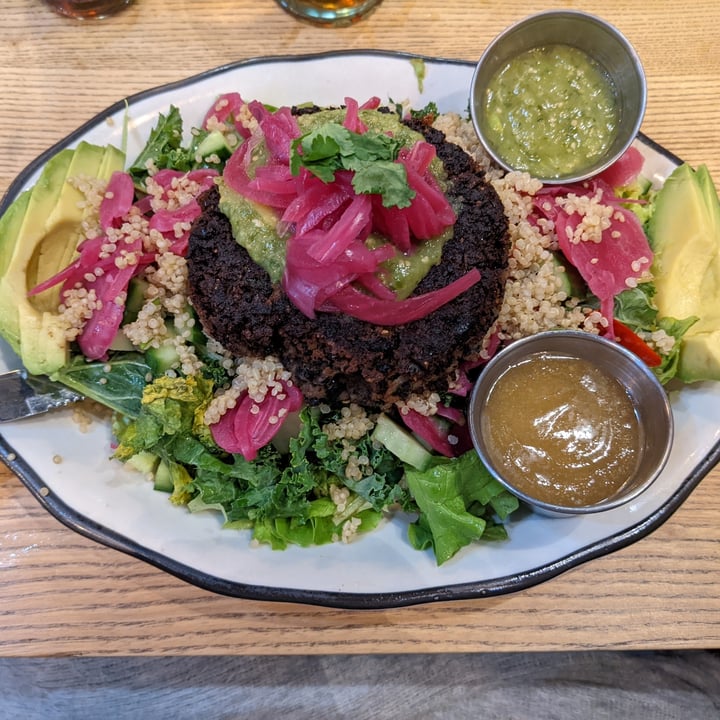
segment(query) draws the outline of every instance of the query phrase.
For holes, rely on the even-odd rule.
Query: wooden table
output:
[[[150,566],[72,533],[42,509],[18,480],[4,468],[0,470],[0,655],[11,656],[158,654],[238,654],[359,653],[617,648],[695,648],[720,647],[720,469],[713,469],[674,516],[650,536],[623,550],[593,561],[530,590],[493,599],[435,604],[385,611],[348,611],[240,600],[214,595],[186,584]],[[40,0],[4,0],[0,26],[0,194],[34,156],[113,102],[129,94],[240,59],[271,54],[295,54],[338,49],[388,49],[474,61],[496,33],[522,16],[545,9],[567,7],[597,13],[618,26],[636,47],[648,72],[649,98],[643,132],[692,164],[707,163],[716,180],[720,179],[720,87],[716,47],[720,46],[720,5],[714,0],[657,0],[647,3],[502,0],[386,0],[372,16],[347,29],[325,29],[303,24],[284,13],[272,0],[141,0],[112,19],[79,23],[52,14]]]

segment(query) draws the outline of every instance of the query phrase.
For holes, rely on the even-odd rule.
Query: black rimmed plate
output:
[[[528,513],[521,514],[508,525],[510,541],[469,546],[440,568],[431,553],[413,550],[406,539],[407,521],[398,517],[352,543],[278,552],[250,545],[249,533],[222,529],[219,516],[209,513],[192,514],[169,503],[166,494],[155,492],[145,478],[109,460],[111,437],[109,427],[96,422],[88,434],[80,431],[69,410],[1,426],[0,456],[51,514],[79,533],[148,562],[198,586],[230,596],[361,609],[387,608],[425,602],[501,595],[537,584],[581,563],[639,540],[668,519],[720,457],[720,383],[703,383],[671,391],[676,430],[674,448],[664,472],[644,496],[623,507],[591,517],[554,519]],[[320,105],[339,104],[349,95],[361,101],[372,96],[420,107],[433,99],[441,111],[466,115],[473,64],[375,51],[255,59],[226,66],[192,78],[135,95],[110,107],[35,160],[11,186],[0,208],[1,214],[17,194],[34,183],[44,162],[58,150],[84,141],[121,146],[126,111],[129,117],[128,158],[132,159],[141,148],[159,113],[175,104],[181,111],[187,128],[197,124],[218,94],[237,90],[246,99],[258,99],[278,106],[312,101]],[[636,141],[645,158],[645,174],[659,185],[680,161],[644,136]],[[0,370],[18,367],[17,359],[4,343],[0,347]]]

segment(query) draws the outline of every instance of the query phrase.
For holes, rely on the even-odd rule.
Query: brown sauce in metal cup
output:
[[[481,419],[482,432],[493,462],[506,480],[527,496],[548,503],[564,506],[590,505],[614,496],[633,475],[639,463],[642,435],[632,400],[625,388],[612,376],[588,360],[543,352],[539,352],[508,368],[494,383]]]

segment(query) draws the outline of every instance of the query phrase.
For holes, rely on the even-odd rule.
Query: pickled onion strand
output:
[[[351,285],[345,287],[330,297],[320,310],[328,312],[338,311],[367,322],[382,326],[393,326],[405,324],[423,318],[460,295],[480,280],[480,271],[474,268],[460,278],[440,289],[402,300],[389,301],[368,296]]]
[[[108,182],[104,195],[99,208],[99,219],[102,229],[106,230],[111,227],[117,227],[124,216],[129,212],[134,200],[135,190],[132,178],[127,172],[115,171]]]

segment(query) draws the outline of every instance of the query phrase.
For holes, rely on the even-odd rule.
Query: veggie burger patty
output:
[[[190,298],[206,333],[238,357],[276,356],[290,372],[308,403],[330,400],[357,403],[367,408],[385,409],[412,395],[446,391],[462,363],[477,361],[483,339],[497,317],[503,295],[510,243],[507,220],[500,198],[473,161],[459,146],[446,142],[444,134],[419,120],[408,120],[404,123],[422,134],[427,142],[433,145],[448,174],[446,194],[457,215],[452,237],[444,245],[440,263],[431,268],[412,294],[416,295],[442,288],[477,267],[482,278],[468,290],[425,317],[402,325],[378,326],[341,313],[319,313],[315,319],[308,318],[293,305],[281,289],[234,238],[229,220],[218,208],[219,192],[215,186],[199,199],[203,212],[193,225],[187,254]]]

